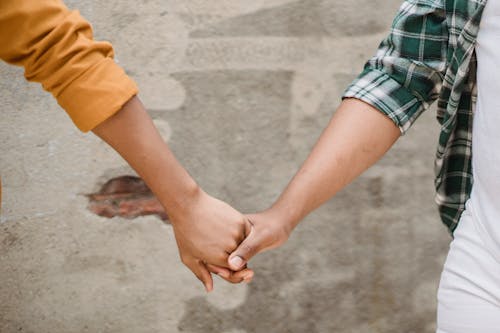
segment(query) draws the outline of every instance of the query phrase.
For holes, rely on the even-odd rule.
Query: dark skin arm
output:
[[[202,190],[177,160],[161,137],[138,97],[133,97],[119,112],[96,127],[93,132],[112,147],[136,170],[165,208],[171,220],[182,262],[203,282],[207,291],[213,290],[213,282],[210,271],[217,273],[231,282],[250,281],[254,273],[247,269],[237,273],[233,273],[226,269],[228,256],[244,238],[249,226],[247,219],[240,213],[227,204],[210,196]]]

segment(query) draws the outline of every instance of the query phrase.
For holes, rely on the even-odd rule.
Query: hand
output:
[[[244,216],[226,204],[207,195],[201,189],[177,160],[158,132],[141,102],[137,97],[132,97],[120,111],[93,129],[93,132],[115,149],[139,174],[165,208],[173,225],[181,259],[205,285],[208,292],[213,289],[213,282],[207,267],[213,272],[217,273],[231,282],[239,282],[251,279],[253,272],[247,269],[237,273],[226,270],[228,256],[246,236],[245,230],[249,225]]]
[[[280,246],[285,243],[288,239],[292,230],[279,213],[271,208],[258,214],[246,215],[251,225],[250,232],[243,242],[239,245],[237,249],[231,253],[228,263],[230,270],[237,271],[245,267],[248,261],[257,254]]]
[[[232,272],[227,269],[228,265],[227,261],[230,253],[236,249],[250,230],[249,221],[240,213],[227,204],[208,195],[200,189],[181,214],[170,213],[174,232],[182,262],[190,269],[205,286],[208,293],[213,289],[213,281],[210,272],[216,273],[228,281],[234,283],[251,280],[254,271],[242,267],[241,272]]]

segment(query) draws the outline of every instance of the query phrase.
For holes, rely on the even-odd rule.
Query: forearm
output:
[[[373,107],[361,101],[354,99],[346,99],[342,103],[318,141],[306,161],[270,210],[280,214],[286,224],[290,231],[308,214],[333,196],[383,156],[400,136],[400,130],[390,119]]]
[[[181,214],[188,204],[197,194],[200,190],[196,183],[176,159],[166,143],[162,139],[144,107],[137,97],[133,97],[119,112],[93,129],[94,133],[106,142],[120,154],[136,171],[143,179],[164,206],[171,217]]]
[[[176,159],[166,143],[162,139],[139,99],[135,96],[116,114],[96,127],[93,132],[117,151],[139,174],[164,206],[172,223],[181,259],[186,266],[204,283],[207,291],[212,290],[213,284],[211,276],[206,264],[210,264],[211,270],[220,274],[224,271],[226,280],[233,282],[250,281],[253,271],[247,269],[235,275],[222,267],[227,267],[228,253],[232,252],[243,239],[246,231],[250,227],[244,216],[227,204],[208,195],[201,189]]]

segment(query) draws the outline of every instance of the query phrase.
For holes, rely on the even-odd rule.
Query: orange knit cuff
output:
[[[126,102],[138,93],[138,89],[135,83],[131,78],[127,76],[123,69],[115,63],[113,59],[107,57],[97,63],[86,71],[72,82],[56,97],[59,104],[69,115],[77,127],[83,132],[88,132],[120,110]]]

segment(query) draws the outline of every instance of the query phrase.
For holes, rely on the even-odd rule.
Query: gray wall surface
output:
[[[450,239],[439,219],[433,199],[433,159],[438,130],[433,110],[428,111],[386,157],[328,203],[306,218],[283,247],[256,257],[251,264],[257,275],[250,285],[229,285],[217,279],[214,293],[207,296],[194,276],[180,263],[171,226],[152,216],[130,219],[97,217],[88,211],[86,194],[94,192],[106,181],[115,176],[134,173],[110,148],[91,135],[80,134],[54,100],[37,85],[24,82],[22,69],[0,64],[0,170],[4,188],[0,230],[0,332],[81,332],[300,333],[340,332],[429,333],[435,330],[436,289]],[[97,38],[113,42],[119,62],[140,85],[140,95],[163,136],[195,179],[209,192],[247,213],[266,208],[278,195],[301,164],[337,106],[342,91],[361,69],[387,31],[401,0],[215,0],[71,1],[67,5],[78,10],[93,23]]]

